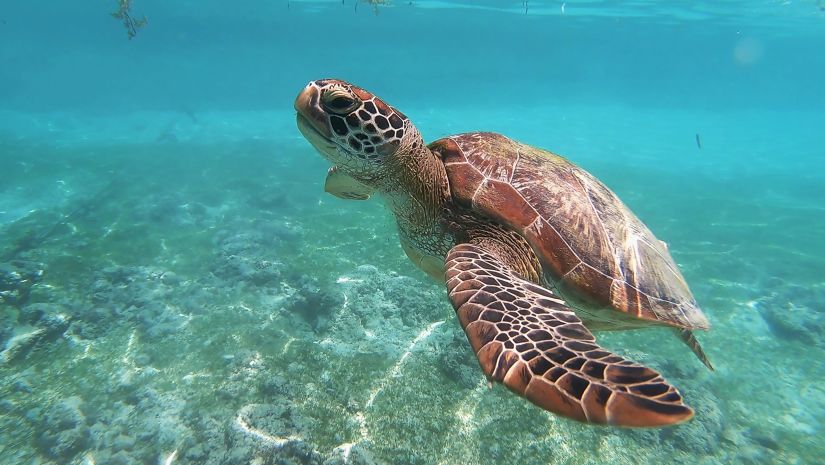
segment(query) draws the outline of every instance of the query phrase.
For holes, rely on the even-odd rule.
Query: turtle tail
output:
[[[711,371],[715,371],[710,361],[692,331],[687,329],[677,329],[680,338],[693,352],[702,363]]]

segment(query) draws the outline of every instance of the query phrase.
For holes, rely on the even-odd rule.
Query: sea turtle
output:
[[[405,115],[366,90],[338,79],[310,81],[294,101],[300,133],[331,163],[324,190],[340,198],[363,200],[378,194],[395,216],[402,248],[416,266],[446,285],[451,303],[486,376],[545,409],[582,422],[627,426],[663,426],[688,420],[693,414],[678,392],[655,371],[599,347],[590,329],[624,329],[661,325],[679,329],[700,358],[707,360],[689,330],[710,328],[667,249],[607,187],[590,174],[560,156],[493,133],[479,132],[450,136],[426,145],[417,129]]]

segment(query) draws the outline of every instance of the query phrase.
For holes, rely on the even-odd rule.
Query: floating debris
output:
[[[131,40],[137,33],[139,29],[146,25],[148,21],[146,17],[144,16],[139,19],[135,19],[132,15],[131,10],[132,4],[132,0],[118,0],[118,10],[111,13],[111,16],[122,21],[123,24],[127,31],[128,38]]]
[[[366,3],[372,7],[374,14],[378,15],[379,11],[379,7],[383,6],[387,6],[390,4],[390,0],[366,0]],[[354,4],[354,11],[357,12],[359,1],[360,0],[356,0]],[[341,4],[344,4],[343,0]]]

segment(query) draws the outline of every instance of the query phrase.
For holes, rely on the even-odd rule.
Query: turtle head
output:
[[[421,136],[406,116],[374,95],[356,86],[340,80],[326,79],[310,82],[300,93],[295,102],[298,128],[307,140],[329,161],[355,177],[369,179],[379,176],[387,161],[402,153],[406,153],[425,147]]]

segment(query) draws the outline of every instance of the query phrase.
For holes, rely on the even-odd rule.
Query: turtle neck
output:
[[[407,150],[399,150],[391,159],[387,160],[383,174],[377,185],[378,190],[387,205],[395,215],[402,238],[413,246],[429,254],[443,256],[451,245],[452,239],[444,230],[442,222],[450,197],[447,174],[441,161],[430,149],[425,146],[419,135],[417,144],[410,143]]]

